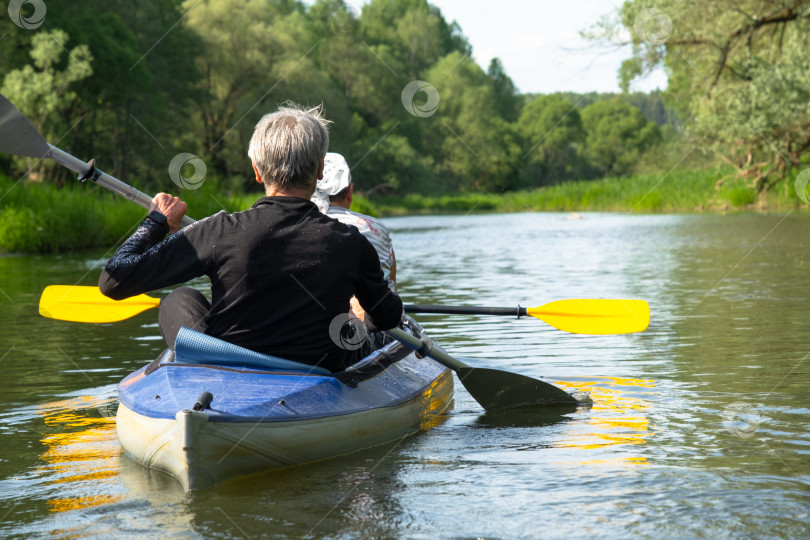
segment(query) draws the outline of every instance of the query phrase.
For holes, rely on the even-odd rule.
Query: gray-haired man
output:
[[[387,287],[375,249],[356,229],[324,216],[309,199],[322,175],[329,140],[327,124],[319,108],[307,110],[291,105],[261,118],[248,147],[257,182],[263,182],[266,194],[247,211],[230,214],[220,212],[179,231],[179,222],[186,210],[185,202],[164,193],[156,195],[150,215],[110,260],[98,282],[103,293],[117,300],[184,282],[205,274],[211,279],[212,301],[189,287],[178,288],[162,301],[159,317],[161,333],[171,348],[180,326],[186,326],[252,350],[339,371],[356,360],[354,352],[340,348],[330,337],[329,326],[334,318],[349,311],[349,300],[355,295],[367,315],[366,324],[381,331],[398,325],[403,310],[400,298]]]

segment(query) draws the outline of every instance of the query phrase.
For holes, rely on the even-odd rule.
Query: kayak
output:
[[[120,403],[117,415],[117,431],[125,454],[141,465],[167,473],[177,479],[186,491],[202,490],[237,477],[339,456],[386,443],[434,425],[451,404],[453,392],[453,372],[430,358],[419,358],[415,351],[395,340],[339,374],[332,374],[325,369],[257,353],[183,327],[179,334],[174,351],[166,350],[155,361],[124,378],[118,386]],[[423,330],[411,321],[411,332],[424,338]]]

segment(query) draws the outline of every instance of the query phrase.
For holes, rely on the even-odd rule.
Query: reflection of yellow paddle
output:
[[[646,302],[639,300],[561,300],[534,308],[487,308],[463,306],[439,306],[405,305],[405,311],[411,313],[488,314],[499,315],[532,316],[544,321],[554,327],[567,332],[587,334],[616,334],[638,332],[646,329],[649,322],[649,308]],[[47,287],[40,298],[39,314],[50,318],[78,322],[102,323],[122,321],[159,305],[160,300],[146,295],[141,295],[119,301],[113,300],[101,294],[97,287],[56,285]]]

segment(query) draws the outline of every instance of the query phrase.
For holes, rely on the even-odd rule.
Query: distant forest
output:
[[[20,28],[9,18],[0,18],[0,34],[5,34],[0,59],[1,89],[51,142],[87,159],[94,156],[103,169],[148,188],[166,186],[168,163],[180,152],[196,153],[206,164],[208,174],[222,179],[234,191],[249,183],[248,141],[257,118],[288,100],[323,107],[333,123],[331,149],[346,154],[360,191],[394,194],[412,193],[497,192],[630,172],[645,153],[663,140],[659,125],[677,125],[657,94],[617,96],[591,95],[520,96],[498,58],[484,70],[471,59],[472,48],[460,27],[445,20],[439,9],[423,0],[373,0],[359,13],[341,2],[322,0],[309,7],[298,1],[232,0],[145,0],[137,3],[121,0],[48,0],[45,21],[35,29]],[[62,183],[68,174],[50,165],[3,157],[0,165],[8,173],[19,174],[33,166],[31,178]]]
[[[474,52],[462,29],[425,0],[372,0],[359,11],[337,0],[320,0],[309,6],[297,0],[47,0],[47,16],[34,22],[33,2],[24,3],[16,17],[0,17],[0,90],[27,115],[50,142],[86,159],[95,157],[100,167],[147,190],[171,187],[166,168],[178,153],[194,153],[205,163],[207,174],[231,192],[243,191],[251,180],[247,144],[257,119],[287,100],[323,107],[331,121],[331,149],[347,156],[359,191],[387,195],[514,191],[566,182],[724,162],[735,166],[758,190],[767,189],[803,163],[803,149],[810,147],[808,41],[807,1],[780,7],[763,0],[728,3],[720,25],[684,0],[670,0],[665,11],[649,8],[643,0],[627,0],[616,14],[587,31],[593,40],[611,41],[621,26],[632,34],[633,53],[617,75],[623,88],[652,68],[663,66],[670,76],[667,90],[653,93],[520,95],[497,57],[484,70],[471,58]],[[60,185],[70,176],[49,164],[0,156],[0,171]],[[747,11],[771,14],[754,25],[743,14]]]
[[[666,107],[662,91],[656,90],[648,93],[605,93],[591,92],[583,94],[570,92],[561,92],[560,95],[579,108],[580,110],[598,101],[606,101],[618,98],[630,105],[639,109],[647,120],[661,127],[668,125],[674,128],[679,128],[681,123],[673,109]],[[524,99],[528,101],[535,98],[538,94],[526,94]]]

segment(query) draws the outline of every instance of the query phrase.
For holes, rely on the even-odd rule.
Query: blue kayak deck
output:
[[[359,383],[355,389],[346,385],[333,376],[300,372],[229,366],[190,364],[164,362],[148,375],[146,366],[125,378],[119,385],[119,400],[129,409],[145,417],[174,419],[177,412],[192,408],[202,392],[210,392],[214,397],[206,412],[212,422],[270,422],[300,420],[348,414],[383,407],[392,407],[414,399],[427,392],[444,377],[451,376],[447,369],[429,358],[419,359],[411,353],[377,375]],[[385,349],[402,346],[392,343]]]

